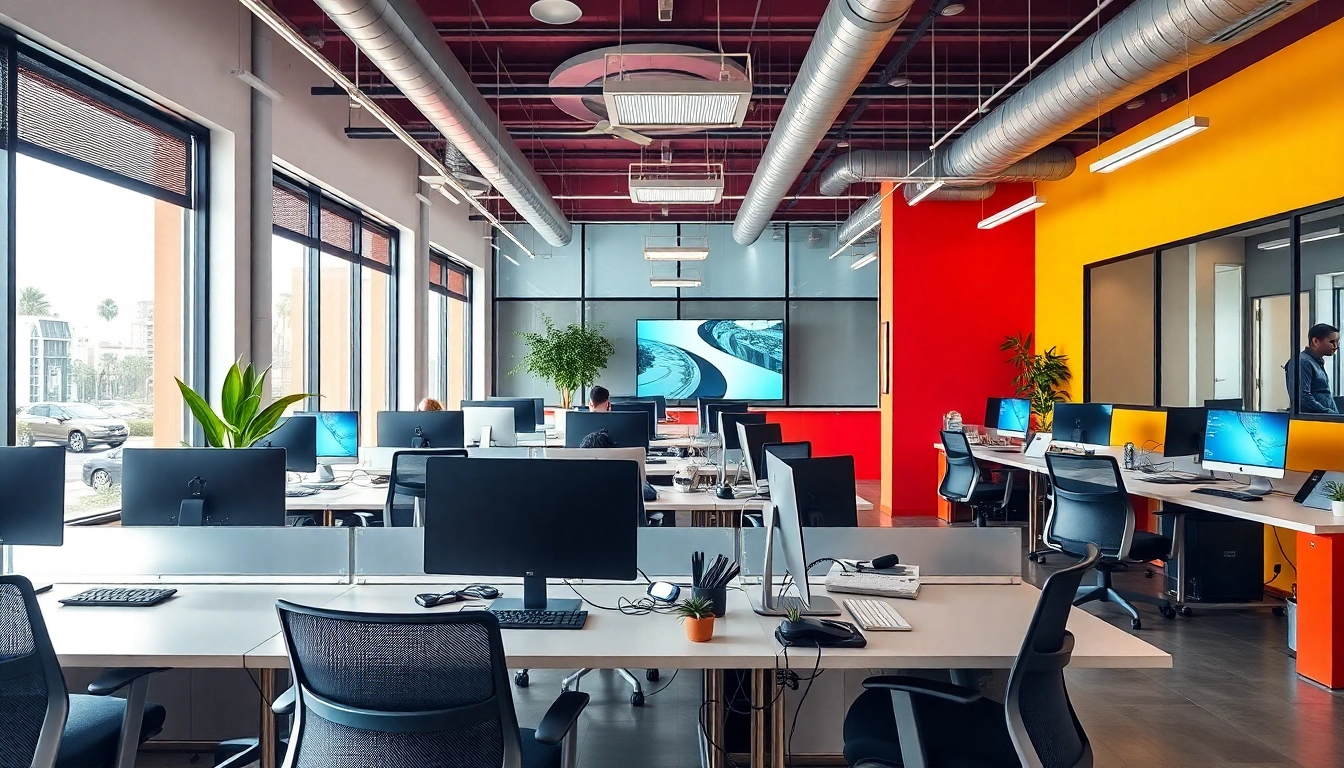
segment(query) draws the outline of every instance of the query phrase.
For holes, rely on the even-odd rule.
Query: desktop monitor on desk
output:
[[[296,415],[282,419],[274,430],[257,441],[253,446],[260,448],[281,448],[285,450],[285,463],[287,472],[310,473],[317,471],[317,442],[318,436],[317,417],[309,415]]]
[[[700,415],[700,430],[702,434],[717,434],[721,413],[745,413],[749,412],[749,404],[745,401],[702,400],[699,407]]]
[[[738,424],[753,425],[766,424],[766,413],[720,412],[719,417],[719,423],[716,432],[720,435],[721,445],[725,452],[742,450],[738,428]]]
[[[515,398],[493,397],[486,400],[464,400],[460,401],[460,407],[464,409],[468,407],[508,407],[513,409],[515,421],[514,428],[517,433],[524,434],[534,433],[538,430],[537,411],[538,398]],[[544,407],[542,413],[542,423],[544,423]]]
[[[486,400],[494,404],[498,405],[500,401],[526,399],[532,400],[534,407],[534,413],[533,415],[535,426],[532,430],[525,430],[529,432],[543,430],[545,425],[545,409],[544,398],[517,398],[498,396],[487,396]],[[515,424],[515,431],[517,431],[517,424]]]
[[[741,445],[752,485],[761,490],[764,484],[765,474],[763,449],[766,444],[778,444],[783,442],[781,425],[774,423],[765,423],[751,424],[738,422],[737,427],[739,444]]]
[[[780,459],[788,460],[793,459],[812,459],[812,446],[810,441],[798,441],[796,442],[768,443],[762,446],[763,461],[760,467],[761,472],[760,481],[769,480],[769,462],[763,459],[772,455]]]
[[[1208,409],[1200,407],[1168,407],[1166,411],[1166,422],[1163,446],[1163,456],[1168,457],[1203,456],[1206,422]]]
[[[658,420],[656,403],[649,401],[630,401],[618,402],[613,400],[610,405],[612,412],[638,412],[647,414],[648,431],[651,438],[656,437]]]
[[[514,409],[510,407],[481,407],[467,406],[462,409],[464,429],[464,441],[467,446],[493,447],[513,447],[517,445],[516,419]]]
[[[1112,415],[1111,404],[1085,403],[1055,403],[1053,411],[1053,443],[1074,447],[1109,447]]]
[[[316,459],[319,482],[330,482],[335,478],[331,468],[332,464],[352,463],[358,460],[359,438],[359,415],[357,411],[297,411],[292,416],[310,416],[316,418]]]
[[[1273,490],[1268,478],[1281,478],[1285,476],[1287,442],[1291,420],[1287,413],[1251,412],[1210,409],[1207,413],[1202,467],[1211,471],[1223,471],[1250,476],[1250,486],[1244,492],[1264,496]]]
[[[999,436],[1019,438],[1025,438],[1030,429],[1030,421],[1031,413],[1030,400],[1024,399],[1006,399],[999,400],[999,411],[995,421],[995,428]]]
[[[285,522],[285,450],[278,448],[221,449],[217,448],[171,448],[135,449],[123,449],[122,526],[283,526]]]
[[[613,442],[613,446],[626,448],[639,447],[647,451],[650,441],[646,414],[642,412],[571,412],[565,418],[565,448],[580,448],[586,435],[605,429]]]
[[[1000,410],[1000,405],[1003,399],[994,397],[987,398],[983,427],[987,429],[997,429]]]
[[[1238,411],[1243,409],[1243,402],[1242,398],[1227,398],[1223,399],[1206,399],[1203,406],[1208,409],[1231,411]]]
[[[377,446],[382,447],[423,448],[464,448],[464,415],[462,411],[446,411],[380,411],[377,415]]]
[[[808,579],[802,519],[795,493],[795,477],[790,463],[767,452],[765,459],[772,482],[772,502],[764,505],[763,518],[766,535],[763,575],[759,595],[750,596],[753,608],[759,615],[786,616],[790,607],[798,607],[805,616],[833,616],[841,614],[838,607],[829,597],[812,596]],[[780,542],[786,571],[792,578],[798,597],[776,596],[773,574],[774,541],[777,537]]]
[[[793,497],[803,527],[858,527],[854,462],[852,456],[833,456],[807,459],[783,459],[783,463],[791,469]]]
[[[540,610],[574,612],[582,606],[577,599],[547,599],[546,578],[631,580],[637,577],[637,541],[642,499],[636,462],[601,459],[535,459],[526,461],[470,458],[466,459],[430,459],[427,474],[424,568],[427,574],[523,577],[524,598],[495,600],[491,610]]]
[[[0,529],[0,547],[11,545],[38,546],[59,546],[63,545],[65,473],[65,448],[60,446],[0,447]]]
[[[666,397],[662,395],[649,395],[647,396],[613,396],[609,398],[613,406],[620,404],[638,402],[651,402],[655,404],[656,408],[656,420],[665,422],[668,418],[667,414]]]

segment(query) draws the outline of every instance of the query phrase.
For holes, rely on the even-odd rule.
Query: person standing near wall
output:
[[[1335,355],[1339,348],[1339,330],[1330,324],[1321,323],[1311,327],[1308,333],[1308,345],[1296,357],[1285,365],[1287,387],[1290,397],[1296,396],[1299,404],[1299,411],[1304,414],[1339,414],[1325,366],[1325,358]]]

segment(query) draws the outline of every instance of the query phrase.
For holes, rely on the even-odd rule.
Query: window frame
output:
[[[474,316],[472,298],[474,294],[473,270],[445,252],[431,245],[430,254],[429,290],[451,300],[458,300],[466,304],[466,327],[462,330],[466,345],[464,352],[464,371],[463,392],[470,397],[472,387],[474,350]],[[440,325],[440,336],[447,346],[449,335],[449,307],[446,300],[437,319]],[[446,347],[440,361],[440,379],[444,384],[444,394],[452,390],[448,383],[449,359]],[[465,294],[451,290],[448,285],[450,272],[463,276],[466,288]],[[433,268],[436,264],[442,271],[443,281],[437,284],[433,279]],[[430,358],[426,352],[426,362]]]

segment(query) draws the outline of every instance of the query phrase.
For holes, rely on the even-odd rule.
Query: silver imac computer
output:
[[[464,426],[464,442],[467,447],[478,446],[484,448],[493,446],[500,447],[513,447],[517,445],[516,419],[515,409],[511,407],[485,407],[467,406],[462,409]]]
[[[771,483],[771,502],[764,507],[764,526],[766,530],[764,564],[760,594],[751,596],[753,610],[759,615],[786,616],[790,607],[797,607],[803,616],[836,616],[842,614],[838,606],[830,597],[812,595],[808,581],[807,562],[803,536],[803,527],[795,492],[793,473],[787,461],[767,452],[765,458]],[[773,574],[774,541],[779,540],[786,571],[791,577],[797,596],[776,595]]]
[[[1243,492],[1264,496],[1273,490],[1268,478],[1283,478],[1285,474],[1287,442],[1291,420],[1288,414],[1273,412],[1254,412],[1208,409],[1206,419],[1202,467],[1210,471],[1222,471],[1249,476],[1250,486]]]

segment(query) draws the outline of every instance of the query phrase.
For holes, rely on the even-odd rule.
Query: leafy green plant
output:
[[[1326,496],[1330,501],[1337,501],[1344,502],[1344,483],[1334,481],[1330,481],[1325,484],[1323,489]]]
[[[561,408],[570,408],[574,394],[581,387],[592,385],[607,365],[609,357],[615,353],[614,346],[602,334],[606,327],[605,322],[585,327],[573,323],[563,329],[558,328],[550,318],[543,313],[544,333],[520,332],[515,333],[528,344],[528,352],[510,372],[511,376],[525,371],[555,386],[561,395]]]
[[[708,597],[694,596],[675,604],[674,612],[684,619],[701,619],[713,616],[713,603]]]
[[[786,610],[786,619],[790,622],[798,622],[802,620],[801,609],[796,605],[790,605]]]
[[[1051,426],[1054,403],[1069,400],[1068,392],[1060,387],[1071,379],[1071,372],[1068,366],[1068,356],[1057,353],[1056,348],[1052,347],[1039,354],[1033,352],[1033,335],[1029,333],[1024,336],[1008,336],[1000,346],[1000,350],[1009,353],[1008,363],[1018,371],[1013,380],[1017,396],[1030,400],[1031,410],[1039,419],[1039,429],[1046,430]]]
[[[241,359],[231,366],[225,377],[220,396],[221,411],[216,413],[205,398],[190,388],[181,379],[176,380],[183,397],[201,427],[208,447],[241,448],[249,447],[273,430],[287,407],[312,395],[305,393],[293,394],[278,398],[264,409],[260,409],[261,398],[269,368],[257,374],[252,363],[240,370]]]
[[[154,433],[154,423],[152,419],[126,419],[130,437],[152,437]]]

